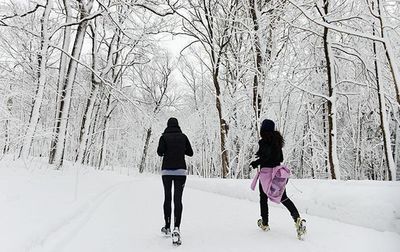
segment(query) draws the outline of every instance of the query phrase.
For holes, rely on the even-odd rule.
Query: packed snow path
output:
[[[28,249],[32,251],[94,251],[98,252],[103,251],[197,251],[306,251],[360,251],[367,252],[386,251],[400,251],[400,239],[398,234],[387,232],[381,232],[313,216],[303,215],[308,221],[308,234],[305,241],[297,240],[293,223],[289,214],[285,209],[270,207],[270,221],[271,231],[263,232],[255,225],[259,215],[259,208],[257,203],[200,191],[190,188],[190,178],[188,179],[184,194],[184,209],[181,230],[183,244],[179,247],[173,247],[170,239],[162,236],[159,230],[163,224],[162,208],[163,198],[163,191],[160,177],[139,177],[130,181],[120,182],[110,187],[98,195],[90,205],[40,242]]]

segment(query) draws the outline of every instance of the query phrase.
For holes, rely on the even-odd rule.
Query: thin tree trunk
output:
[[[328,149],[328,145],[327,141],[328,137],[328,132],[329,130],[327,124],[327,103],[328,103],[327,101],[323,101],[322,108],[322,121],[323,139],[323,144],[325,149]],[[329,167],[328,158],[325,158],[324,156],[324,161],[325,173],[326,173],[328,177],[330,172],[329,170]],[[323,88],[325,88],[325,83],[322,84]]]
[[[313,156],[314,152],[313,150],[314,146],[313,141],[311,137],[311,134],[308,134],[310,143],[311,143],[310,151],[311,163],[311,175],[314,180],[316,178],[314,166],[315,162],[314,155]]]
[[[395,160],[394,160],[396,167],[398,167],[400,166],[400,162],[399,158],[400,154],[399,150],[400,146],[400,126],[398,122],[396,122],[396,129],[395,146],[394,152],[395,156]],[[400,180],[400,169],[397,169],[396,174],[396,180]]]
[[[228,131],[228,126],[222,115],[221,94],[219,81],[218,80],[219,70],[221,59],[221,55],[222,53],[221,50],[217,57],[217,59],[213,50],[211,53],[212,57],[213,69],[213,82],[216,92],[216,106],[218,114],[220,130],[220,144],[222,164],[222,177],[225,179],[228,173],[229,162],[228,155],[228,151],[226,148],[226,139]],[[219,49],[222,50],[222,48]]]
[[[357,120],[357,126],[356,147],[355,154],[356,154],[354,167],[355,175],[354,179],[360,179],[359,175],[359,171],[361,163],[361,140],[362,134],[361,115],[361,105],[360,103],[358,107]]]
[[[9,152],[10,144],[10,135],[9,128],[10,120],[7,118],[5,121],[5,142],[3,150],[3,154],[7,154]],[[7,101],[7,109],[10,116],[12,111],[13,102],[11,97],[9,97]],[[11,87],[10,85],[10,89],[11,91]]]
[[[105,110],[106,112],[106,116],[105,114],[102,130],[101,141],[101,145],[100,152],[98,169],[103,169],[104,163],[105,153],[107,149],[107,140],[108,136],[107,131],[108,122],[110,118],[112,110],[110,109],[111,97],[111,92],[108,96],[108,97]]]
[[[314,166],[315,161],[313,152],[314,146],[314,142],[313,140],[310,132],[308,132],[308,139],[310,146],[309,148],[310,152],[309,157],[310,155],[311,163],[310,167],[311,171],[311,176],[314,180],[315,179],[315,175]],[[310,105],[308,102],[307,107],[307,121],[308,129],[309,131],[311,130],[311,126],[310,109]]]
[[[307,128],[309,128],[308,123],[305,123],[303,127],[302,143],[300,151],[300,163],[299,167],[300,173],[301,174],[300,178],[304,178],[304,161],[306,153],[305,152],[306,149],[305,145],[305,141],[307,132]]]
[[[21,150],[20,156],[26,158],[29,154],[32,143],[36,129],[40,116],[40,110],[43,100],[46,81],[46,66],[48,57],[49,35],[48,33],[50,12],[52,7],[52,0],[47,0],[46,5],[41,21],[41,46],[39,71],[38,87],[31,115],[29,124],[24,140],[23,146]]]
[[[151,126],[148,130],[147,128],[146,135],[145,144],[143,150],[141,161],[139,167],[139,171],[141,174],[144,170],[145,166],[145,162],[147,155],[150,140],[152,132]]]
[[[380,0],[375,0],[377,1],[377,5],[378,19],[380,23],[381,37],[385,39],[385,41],[383,44],[385,52],[385,54],[387,58],[394,83],[395,88],[396,92],[396,97],[399,107],[400,105],[400,69],[397,63],[397,60],[394,52],[389,40],[385,34],[385,29],[382,15],[381,11],[382,9],[382,5]],[[372,2],[372,5],[374,5],[374,2]]]
[[[380,62],[378,59],[378,49],[375,41],[373,41],[374,62],[378,96],[379,106],[379,111],[381,124],[380,126],[382,131],[384,147],[384,151],[386,160],[388,175],[388,180],[395,180],[396,174],[396,169],[393,157],[391,146],[390,130],[389,125],[388,118],[386,110],[386,105],[384,92],[383,92],[380,78],[381,74],[381,67]],[[375,36],[375,28],[373,24],[373,33]],[[372,8],[374,8],[374,4],[372,2]],[[379,11],[379,4],[378,9]]]
[[[89,128],[90,134],[91,137],[88,140],[88,146],[84,154],[84,158],[85,157],[83,162],[89,165],[94,167],[98,167],[99,146],[98,144],[100,137],[96,134],[98,127],[98,125],[102,116],[99,112],[100,110],[100,104],[95,104],[93,110],[91,117],[94,118],[94,119]],[[97,156],[97,161],[96,159]]]
[[[51,165],[54,161],[54,158],[56,147],[57,138],[59,133],[60,125],[60,119],[58,116],[60,110],[60,106],[62,97],[61,97],[63,85],[65,83],[66,73],[67,68],[69,61],[69,57],[65,54],[61,52],[61,56],[59,68],[59,73],[57,87],[56,105],[55,116],[55,125],[53,134],[54,134],[50,145],[49,162]],[[71,26],[66,26],[64,29],[63,51],[67,52],[69,49],[71,38]],[[72,21],[71,10],[70,6],[67,2],[67,0],[63,0],[63,4],[65,12],[66,17],[65,19],[65,23],[69,23]]]
[[[225,179],[228,173],[229,162],[228,157],[228,152],[226,148],[226,143],[227,127],[228,127],[225,121],[222,116],[222,108],[220,99],[221,91],[220,93],[220,88],[218,80],[218,72],[217,72],[213,74],[213,81],[216,91],[216,106],[220,123],[220,144],[222,163],[222,177]]]
[[[83,163],[84,157],[87,150],[90,130],[90,126],[92,121],[92,117],[94,105],[96,100],[97,96],[99,90],[98,83],[94,83],[96,84],[92,84],[92,86],[90,96],[87,101],[87,102],[84,115],[82,119],[82,121],[79,140],[79,147],[77,152],[76,161],[78,163],[84,164]]]
[[[87,149],[87,145],[90,129],[92,115],[94,106],[97,96],[99,89],[99,81],[93,72],[92,74],[91,79],[91,90],[90,95],[87,101],[84,114],[82,120],[79,141],[79,145],[77,153],[76,162],[83,164],[84,156]],[[92,67],[95,72],[98,68],[97,65],[97,33],[94,27],[92,30],[93,34],[92,41]]]
[[[8,124],[9,126],[9,122],[8,118],[5,122],[5,141],[3,150],[3,154],[7,154],[9,151],[9,146],[10,142],[9,137],[9,129]]]
[[[255,4],[255,0],[249,0],[250,9],[250,13],[253,23],[254,39],[253,43],[253,47],[255,51],[255,59],[256,71],[254,75],[253,82],[253,108],[255,112],[256,122],[256,131],[258,128],[258,122],[260,117],[261,109],[261,105],[262,101],[261,96],[258,91],[261,77],[262,75],[262,59],[260,42],[259,35],[259,26],[256,8]]]
[[[333,179],[340,180],[340,171],[339,162],[337,154],[337,120],[336,118],[337,114],[336,95],[334,71],[333,58],[333,54],[330,42],[329,32],[328,28],[324,27],[323,39],[324,45],[324,49],[326,61],[327,74],[328,94],[329,99],[328,102],[328,141],[329,139],[328,148],[328,158],[331,177]],[[324,0],[324,10],[326,16],[329,12],[329,0]]]

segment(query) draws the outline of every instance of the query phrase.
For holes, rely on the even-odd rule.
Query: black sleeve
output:
[[[193,156],[193,150],[190,143],[189,138],[188,140],[187,136],[185,136],[186,140],[185,154],[188,156]]]
[[[250,165],[254,166],[252,167],[255,168],[259,166],[261,162],[260,157],[260,155],[261,151],[260,153],[261,147],[259,143],[259,148],[256,153],[255,156],[258,158],[250,163],[252,164]]]
[[[265,145],[261,146],[260,144],[260,147],[257,153],[258,159],[256,160],[257,164],[257,165],[270,163],[271,155],[271,151],[272,151],[270,146]]]
[[[159,144],[157,150],[157,154],[160,156],[164,156],[164,155],[166,151],[166,145],[165,140],[163,136],[161,136],[159,140]]]
[[[260,159],[257,159],[253,161],[249,164],[254,168],[256,168],[261,164]]]

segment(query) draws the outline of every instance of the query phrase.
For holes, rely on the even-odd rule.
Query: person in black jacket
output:
[[[260,167],[263,168],[273,168],[280,165],[283,160],[282,148],[284,144],[284,140],[279,131],[275,131],[275,125],[273,121],[266,118],[262,123],[260,131],[261,139],[258,143],[259,144],[259,148],[255,155],[259,158],[249,164],[254,168]],[[282,197],[281,202],[289,211],[295,223],[299,238],[300,238],[299,234],[302,235],[305,233],[305,220],[300,218],[299,212],[292,201],[288,198],[285,190]],[[260,210],[262,219],[258,219],[258,226],[265,231],[269,231],[268,220],[269,222],[268,205],[268,198],[263,189],[261,183],[259,184],[260,198]]]
[[[159,143],[157,151],[158,155],[163,157],[161,173],[162,173],[162,178],[165,198],[163,207],[164,209],[164,214],[165,226],[160,230],[166,234],[170,233],[171,217],[172,183],[174,183],[174,231],[172,234],[180,235],[179,230],[183,208],[182,201],[182,196],[186,179],[186,170],[185,155],[193,156],[193,151],[190,143],[186,135],[182,133],[176,118],[168,118],[167,127],[159,140]]]

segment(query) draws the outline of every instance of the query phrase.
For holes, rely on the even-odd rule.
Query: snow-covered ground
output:
[[[249,180],[240,181],[213,179],[202,179],[189,177],[184,194],[184,210],[181,230],[183,245],[178,248],[172,247],[170,239],[163,237],[159,231],[163,223],[162,210],[163,193],[160,176],[150,175],[119,175],[115,172],[99,172],[81,166],[77,182],[74,166],[62,171],[54,171],[42,161],[32,161],[28,163],[2,160],[0,164],[0,251],[85,251],[172,251],[176,249],[183,251],[249,251],[261,249],[271,251],[400,251],[400,234],[395,232],[399,219],[399,198],[394,195],[399,195],[400,183],[372,182],[349,182],[292,180],[288,187],[288,193],[300,209],[308,224],[308,235],[305,241],[297,241],[293,223],[287,211],[278,207],[270,207],[270,220],[271,232],[261,232],[256,225],[256,221],[259,217],[258,193],[249,190]],[[367,228],[368,223],[363,217],[377,223],[375,229]]]
[[[400,182],[380,181],[344,181],[300,179],[290,179],[287,188],[287,195],[294,201],[300,212],[312,215],[336,220],[347,223],[372,228],[381,231],[390,231],[400,234]],[[205,179],[197,178],[190,181],[189,185],[193,188],[241,199],[246,199],[251,201],[258,202],[259,198],[258,194],[248,189],[252,180],[235,180]],[[282,205],[270,204],[273,206],[284,208]]]

